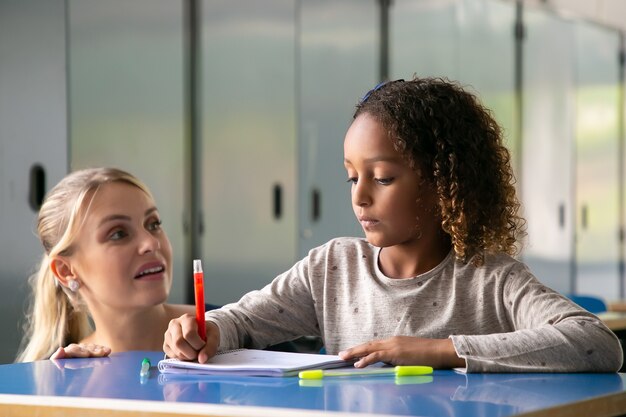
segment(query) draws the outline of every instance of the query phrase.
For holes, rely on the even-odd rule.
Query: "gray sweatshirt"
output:
[[[240,301],[206,313],[207,318],[220,328],[220,350],[244,347],[259,348],[307,335],[322,337],[327,352],[331,354],[376,339],[383,339],[395,336],[411,336],[425,338],[451,338],[458,355],[466,360],[467,372],[616,372],[622,364],[621,346],[615,335],[595,316],[539,282],[524,264],[505,254],[487,255],[483,266],[477,267],[457,261],[452,251],[435,269],[412,278],[392,279],[382,274],[378,264],[380,249],[359,238],[338,238],[311,250],[307,256],[262,289],[245,294]]]

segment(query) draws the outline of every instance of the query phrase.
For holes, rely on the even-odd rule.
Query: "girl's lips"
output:
[[[360,218],[359,221],[363,228],[366,229],[370,229],[380,224],[380,221],[379,221],[375,219],[364,218]]]

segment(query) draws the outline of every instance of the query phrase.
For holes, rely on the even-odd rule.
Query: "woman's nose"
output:
[[[140,252],[141,254],[153,252],[160,248],[160,242],[158,238],[154,235],[148,231],[144,231],[141,235],[140,248]]]

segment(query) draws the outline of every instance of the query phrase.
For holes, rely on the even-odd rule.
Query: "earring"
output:
[[[77,280],[71,279],[68,282],[69,289],[73,292],[77,292],[80,286],[80,284]]]

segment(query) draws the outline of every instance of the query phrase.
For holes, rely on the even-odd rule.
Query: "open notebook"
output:
[[[178,373],[216,375],[264,376],[272,376],[276,377],[297,375],[300,370],[334,368],[353,365],[351,361],[345,361],[334,355],[313,354],[246,349],[238,349],[219,353],[206,364],[200,364],[196,362],[183,361],[175,359],[164,359],[158,362],[158,368],[161,373]]]

